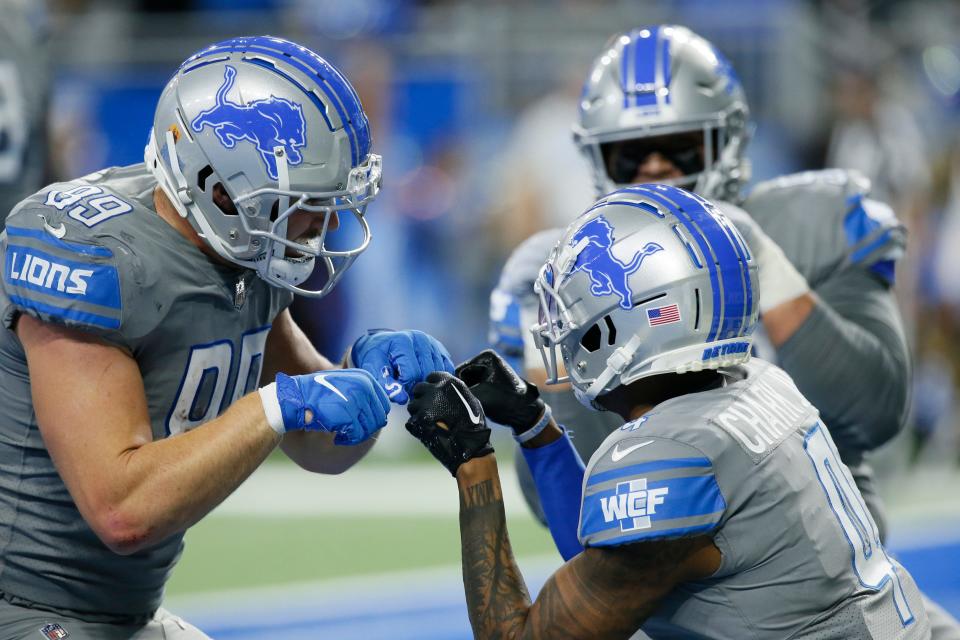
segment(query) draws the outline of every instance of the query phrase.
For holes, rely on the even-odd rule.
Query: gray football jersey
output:
[[[896,261],[903,256],[906,240],[906,229],[888,205],[869,198],[870,181],[853,170],[829,169],[788,175],[761,183],[753,188],[741,206],[783,250],[786,256],[814,289],[846,267],[856,264],[869,270],[891,285],[894,281]]]
[[[0,591],[51,609],[114,615],[145,614],[159,607],[165,582],[181,552],[183,535],[176,535],[151,548],[121,558],[106,548],[83,520],[45,449],[32,407],[29,374],[22,345],[12,329],[20,313],[89,332],[129,352],[137,361],[144,382],[154,440],[175,435],[205,423],[258,384],[266,335],[275,316],[290,303],[293,295],[270,286],[250,272],[214,263],[155,213],[152,196],[156,183],[142,165],[107,170],[76,181],[51,185],[15,207],[0,240],[4,268],[0,299],[0,449]]]
[[[815,408],[799,392],[788,375],[774,365],[755,359],[746,365],[725,370],[726,386],[669,400],[612,433],[592,457],[585,472],[579,534],[584,546],[599,547],[697,535],[710,535],[723,555],[720,568],[710,579],[678,586],[664,600],[643,628],[652,638],[699,638],[884,639],[929,637],[929,624],[914,580],[881,546],[876,527]]]

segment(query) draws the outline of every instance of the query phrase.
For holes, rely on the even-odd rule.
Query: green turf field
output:
[[[459,532],[456,516],[381,517],[334,516],[261,518],[213,514],[189,530],[184,554],[168,585],[167,594],[173,596],[228,589],[255,587],[456,564],[460,561]],[[508,525],[515,552],[518,556],[541,555],[554,553],[549,533],[528,516],[511,518]]]

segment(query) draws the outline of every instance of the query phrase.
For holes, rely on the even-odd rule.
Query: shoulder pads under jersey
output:
[[[7,228],[0,244],[4,267],[0,305],[0,318],[8,328],[19,313],[26,313],[43,321],[57,323],[91,332],[129,349],[133,338],[145,335],[155,323],[157,314],[148,309],[138,312],[137,307],[143,305],[142,289],[151,285],[134,236],[121,230],[126,227],[118,222],[141,205],[103,186],[80,180],[54,184],[21,202],[7,220]]]
[[[906,241],[906,230],[888,205],[869,198],[870,183],[864,176],[853,170],[832,169],[799,173],[781,177],[758,184],[745,199],[743,206],[771,238],[781,246],[787,256],[814,288],[836,272],[851,265],[858,265],[869,270],[889,284],[893,284],[896,262],[903,254]]]

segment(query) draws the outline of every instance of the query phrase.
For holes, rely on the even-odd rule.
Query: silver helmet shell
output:
[[[145,162],[172,203],[217,254],[229,262],[255,270],[267,283],[317,298],[327,293],[370,242],[370,230],[365,217],[366,205],[378,194],[381,178],[381,158],[371,152],[370,124],[354,89],[339,71],[311,50],[276,37],[236,38],[215,44],[188,58],[169,81],[160,97],[145,153]],[[320,235],[297,242],[287,237],[288,219],[296,212],[308,212],[324,217]],[[334,214],[354,228],[354,246],[328,248],[328,234]],[[308,290],[300,287],[320,262],[327,272],[320,289]]]
[[[649,376],[712,369],[744,362],[749,358],[753,332],[759,315],[757,267],[744,240],[730,221],[709,201],[671,185],[639,185],[610,193],[577,218],[566,230],[540,273],[534,288],[540,297],[540,319],[532,330],[551,383],[570,381],[580,401],[596,408],[594,400],[618,387]],[[569,375],[560,375],[563,366]]]
[[[741,187],[749,178],[749,166],[744,154],[749,135],[749,111],[742,86],[729,62],[711,43],[683,26],[659,25],[638,28],[612,37],[593,65],[582,88],[578,121],[573,126],[575,142],[590,161],[598,196],[626,185],[611,179],[601,146],[618,141],[696,132],[703,132],[704,156],[703,169],[674,182],[707,198],[737,201]]]

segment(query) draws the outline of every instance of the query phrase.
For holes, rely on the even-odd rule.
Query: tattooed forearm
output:
[[[682,579],[678,574],[691,554],[703,544],[700,538],[650,543],[642,543],[604,549],[590,548],[566,563],[544,585],[526,620],[525,637],[547,640],[558,638],[601,640],[630,637],[638,630],[643,621],[653,613],[662,597]]]
[[[479,507],[488,506],[496,500],[492,479],[488,479],[480,482],[474,485],[467,486],[461,496],[461,508]]]
[[[507,532],[501,490],[493,455],[467,462],[457,476],[460,490],[460,520],[464,581],[469,614],[475,637],[480,639],[601,640],[630,637],[656,608],[663,597],[678,584],[712,575],[720,565],[719,552],[709,537],[651,541],[607,548],[589,548],[565,564],[546,582],[533,606],[513,556]]]
[[[523,629],[530,603],[529,594],[514,558],[507,533],[501,490],[494,461],[485,467],[474,477],[458,476],[461,497],[460,520],[463,572],[467,603],[472,627],[476,638],[518,638]]]

